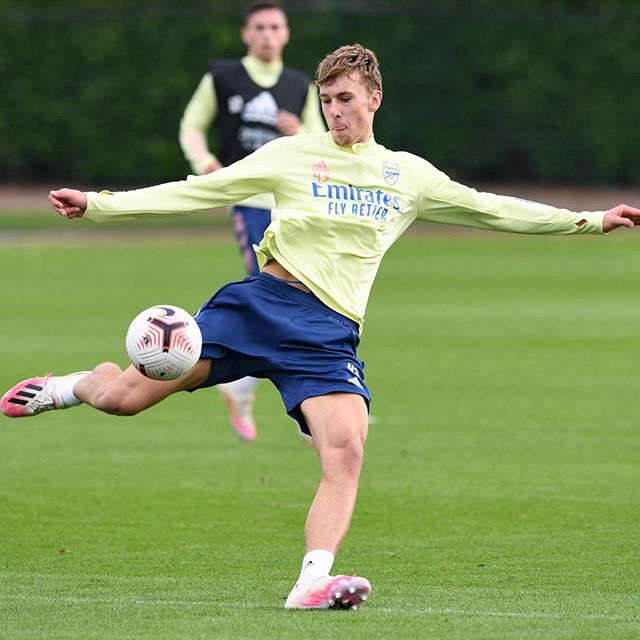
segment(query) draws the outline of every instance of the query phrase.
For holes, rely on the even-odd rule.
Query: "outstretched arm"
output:
[[[622,226],[631,228],[640,223],[640,209],[634,208],[624,204],[621,204],[611,209],[606,212],[603,221],[603,231],[607,233]]]
[[[49,200],[53,209],[65,218],[81,218],[98,222],[112,220],[125,220],[187,215],[239,202],[257,194],[274,193],[283,171],[290,161],[292,149],[298,148],[293,138],[278,138],[263,146],[252,154],[230,166],[204,176],[190,176],[185,180],[133,190],[114,193],[107,191],[85,193],[74,189],[62,189],[50,192]]]
[[[51,191],[48,198],[52,208],[60,215],[66,218],[74,218],[83,216],[87,207],[87,197],[85,193],[78,190],[64,188],[59,190]]]
[[[626,205],[619,205],[606,211],[589,211],[575,212],[513,197],[480,192],[453,181],[426,161],[416,163],[416,177],[421,191],[417,209],[417,218],[434,222],[467,226],[492,230],[532,234],[542,234],[607,233],[620,227],[632,227],[640,222],[640,210]]]

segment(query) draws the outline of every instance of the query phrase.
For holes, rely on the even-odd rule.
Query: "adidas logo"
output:
[[[350,373],[355,374],[346,380],[351,383],[360,388],[363,388],[360,379],[360,374],[356,366],[351,363],[347,363],[347,368]]]
[[[30,383],[25,387],[34,391],[26,391],[24,388],[18,391],[15,396],[9,398],[8,402],[13,404],[24,405],[28,404],[29,400],[36,396],[35,392],[39,392],[43,390],[42,386]],[[21,396],[21,398],[15,397],[17,396]]]
[[[241,117],[244,122],[252,122],[276,126],[278,115],[278,107],[272,95],[268,91],[264,91],[244,105]]]

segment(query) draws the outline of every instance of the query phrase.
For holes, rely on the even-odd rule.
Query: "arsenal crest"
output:
[[[398,164],[388,162],[384,162],[382,166],[383,176],[386,182],[390,185],[394,185],[397,181],[399,177],[400,173],[400,169]]]

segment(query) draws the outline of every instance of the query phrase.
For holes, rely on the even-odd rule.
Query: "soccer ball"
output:
[[[159,305],[148,308],[136,316],[130,324],[126,337],[126,348],[132,365],[141,373],[147,377],[156,380],[173,380],[185,374],[195,365],[201,355],[202,336],[199,328],[193,317],[182,308],[170,305]]]

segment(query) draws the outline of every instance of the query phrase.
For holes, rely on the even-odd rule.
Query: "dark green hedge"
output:
[[[471,179],[531,180],[580,183],[636,183],[640,178],[638,110],[640,103],[640,3],[471,0],[464,2],[289,2],[293,37],[285,55],[288,62],[311,73],[320,57],[340,43],[358,41],[376,50],[382,64],[386,98],[377,119],[376,136],[386,146],[417,152],[457,178]],[[151,1],[141,2],[109,1],[44,2],[5,0],[0,6],[0,78],[3,93],[0,126],[0,181],[64,180],[102,184],[142,184],[181,178],[188,170],[177,143],[177,126],[183,108],[200,78],[210,56],[240,56],[238,2]]]

